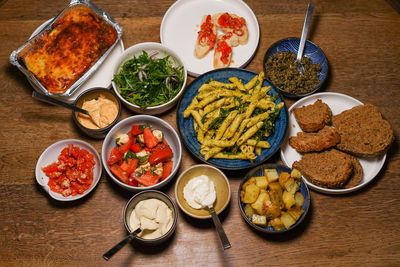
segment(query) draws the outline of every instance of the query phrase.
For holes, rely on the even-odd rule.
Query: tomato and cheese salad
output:
[[[74,196],[78,194],[83,194],[88,189],[89,189],[93,182],[93,172],[95,164],[94,155],[89,152],[85,149],[79,147],[72,144],[70,144],[65,148],[63,149],[57,159],[59,160],[45,167],[41,168],[49,179],[48,185],[53,192],[59,193],[66,197],[71,195]]]
[[[122,182],[129,185],[137,187],[145,187],[154,185],[162,181],[169,176],[173,167],[173,152],[165,139],[162,131],[156,129],[152,129],[152,125],[147,124],[143,125],[133,125],[131,129],[128,133],[118,135],[116,138],[116,146],[113,148],[107,161],[110,171]]]

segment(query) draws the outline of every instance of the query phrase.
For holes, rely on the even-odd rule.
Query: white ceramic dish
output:
[[[182,152],[182,145],[178,135],[172,126],[163,120],[153,116],[147,115],[135,115],[127,118],[121,121],[112,128],[104,139],[101,156],[104,168],[113,181],[121,187],[127,190],[135,192],[151,189],[158,189],[169,183],[177,172],[181,162]],[[173,152],[173,168],[170,175],[162,181],[153,186],[143,187],[137,187],[126,184],[122,182],[111,173],[107,164],[107,161],[110,155],[112,149],[116,146],[116,142],[115,142],[117,135],[129,132],[134,124],[140,125],[145,124],[151,124],[153,129],[158,129],[162,131],[165,139]]]
[[[161,43],[179,52],[181,56],[185,59],[187,66],[189,75],[196,77],[204,73],[213,69],[213,51],[210,51],[204,58],[199,59],[194,56],[194,48],[197,38],[197,33],[200,28],[202,16],[208,14],[212,15],[216,13],[226,12],[235,14],[246,19],[249,35],[248,43],[245,45],[240,45],[233,48],[231,67],[244,67],[250,62],[258,46],[260,35],[259,25],[255,15],[249,6],[243,0],[178,0],[168,9],[163,18],[160,30],[160,35]]]
[[[126,100],[120,95],[117,85],[112,81],[112,85],[115,92],[120,99],[123,104],[129,109],[137,113],[144,114],[149,114],[153,115],[162,113],[173,107],[177,102],[182,94],[186,85],[187,79],[187,70],[186,65],[181,57],[178,53],[171,49],[159,43],[151,42],[147,42],[143,43],[137,44],[126,49],[119,57],[115,64],[112,72],[114,77],[120,70],[123,64],[128,60],[141,55],[145,51],[149,54],[154,51],[158,51],[157,58],[163,58],[168,55],[174,58],[176,64],[183,67],[184,77],[184,81],[182,87],[177,95],[167,103],[160,105],[146,108],[142,109],[138,106],[131,103]],[[176,49],[176,51],[180,51],[180,49]]]
[[[87,143],[83,141],[75,139],[64,139],[53,144],[48,147],[40,156],[36,165],[35,174],[37,182],[41,185],[46,192],[53,198],[60,201],[71,201],[79,199],[87,195],[95,188],[99,181],[101,177],[102,173],[102,168],[100,156],[94,147]],[[68,146],[68,144],[72,144],[78,146],[82,149],[85,149],[94,156],[95,164],[93,172],[93,182],[90,188],[83,193],[78,195],[65,197],[58,193],[51,191],[48,185],[47,186],[49,179],[46,175],[41,168],[49,165],[56,161],[62,150]]]
[[[68,103],[73,103],[79,95],[91,88],[100,87],[107,88],[111,86],[111,80],[113,79],[113,75],[114,65],[116,61],[123,52],[124,50],[124,45],[121,39],[115,46],[107,57],[93,75],[76,90],[70,97],[64,96],[56,97]],[[54,19],[52,18],[42,24],[34,31],[30,37],[31,38],[37,34],[41,30],[49,23]]]
[[[362,102],[354,98],[344,94],[327,92],[328,93],[319,93],[303,98],[292,105],[289,109],[289,124],[286,137],[281,147],[281,158],[284,163],[291,168],[292,164],[300,159],[302,155],[289,145],[288,141],[289,137],[294,136],[299,132],[302,131],[295,118],[293,111],[294,108],[298,108],[305,105],[313,104],[316,100],[320,99],[324,102],[331,108],[333,115],[337,115],[343,111],[362,104]],[[386,159],[386,154],[382,156],[374,158],[358,158],[363,169],[363,177],[360,183],[355,187],[343,189],[329,189],[317,186],[313,184],[305,179],[306,182],[309,187],[314,190],[322,193],[333,194],[343,194],[352,192],[358,190],[366,185],[374,179],[381,169]]]

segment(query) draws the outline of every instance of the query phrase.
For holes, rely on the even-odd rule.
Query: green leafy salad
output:
[[[156,57],[157,52],[149,54],[144,50],[140,56],[132,58],[124,63],[118,74],[115,75],[113,80],[116,84],[122,97],[131,103],[138,106],[143,109],[149,107],[160,105],[166,103],[175,97],[182,88],[184,81],[184,75],[183,66],[174,66],[174,58],[167,56],[160,58]]]

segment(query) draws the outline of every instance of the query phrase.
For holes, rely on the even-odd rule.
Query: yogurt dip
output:
[[[153,198],[149,199],[143,200],[137,203],[135,207],[132,211],[130,215],[129,222],[129,226],[132,232],[139,227],[143,230],[137,235],[144,239],[153,239],[158,238],[162,236],[168,232],[171,228],[173,223],[173,217],[171,209],[162,201],[158,199]]]
[[[107,98],[103,95],[100,95],[98,98],[86,101],[83,102],[82,108],[89,112],[90,116],[80,113],[79,113],[77,118],[80,124],[87,128],[92,129],[100,129],[105,127],[109,125],[114,121],[118,114],[118,105],[113,101]]]
[[[210,180],[208,176],[204,175],[200,175],[191,179],[185,186],[183,190],[183,196],[186,201],[192,208],[196,209],[200,209],[211,205],[215,202],[216,198],[216,193],[215,189],[214,182]]]

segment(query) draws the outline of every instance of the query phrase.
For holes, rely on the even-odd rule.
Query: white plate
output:
[[[98,87],[109,88],[111,85],[111,81],[113,78],[113,72],[115,63],[123,52],[124,51],[124,47],[123,43],[121,39],[115,46],[103,62],[88,80],[81,85],[71,96],[62,96],[56,98],[60,98],[59,99],[69,103],[73,103],[80,94],[89,89],[94,87]],[[35,35],[41,30],[49,23],[53,20],[53,17],[42,24],[34,31],[30,37],[31,39]]]
[[[180,53],[188,68],[188,74],[195,77],[213,69],[213,51],[210,51],[204,58],[199,59],[194,56],[194,49],[201,23],[202,16],[208,14],[212,15],[216,13],[226,12],[235,14],[246,19],[249,35],[248,44],[233,47],[232,60],[230,67],[243,67],[248,64],[253,57],[259,43],[260,31],[258,22],[256,16],[247,4],[241,0],[178,0],[168,9],[163,18],[160,30],[160,35],[161,43]]]
[[[41,185],[46,192],[53,198],[60,201],[70,201],[79,199],[85,196],[91,192],[95,188],[101,177],[102,172],[102,168],[100,156],[93,146],[83,141],[75,139],[66,139],[57,142],[49,146],[40,156],[36,165],[35,174],[37,182]],[[65,197],[58,193],[52,191],[48,185],[49,179],[46,175],[41,168],[49,165],[57,161],[60,154],[62,150],[68,146],[68,144],[72,144],[77,146],[82,149],[85,149],[94,156],[95,164],[93,172],[93,180],[92,184],[89,189],[82,194],[78,194],[74,196],[70,195],[71,196]]]
[[[326,92],[328,93],[319,93],[303,98],[292,105],[289,109],[289,124],[286,137],[281,147],[281,159],[287,166],[291,167],[294,162],[301,159],[301,154],[289,145],[288,141],[289,137],[294,136],[299,132],[302,131],[295,118],[293,111],[294,108],[298,108],[305,105],[313,104],[316,100],[320,99],[331,108],[333,115],[337,115],[343,111],[362,104],[362,102],[352,97],[343,94]],[[358,158],[363,169],[363,177],[360,183],[355,187],[343,189],[329,189],[317,186],[313,184],[305,179],[306,182],[310,188],[319,192],[330,194],[342,194],[355,191],[363,187],[373,180],[382,168],[386,158],[386,154],[375,158]]]

